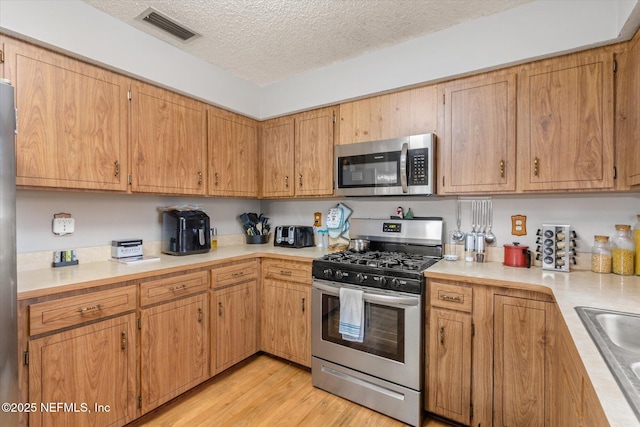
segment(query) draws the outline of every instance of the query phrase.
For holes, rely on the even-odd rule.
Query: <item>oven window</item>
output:
[[[340,309],[338,296],[322,294],[322,339],[331,342],[385,358],[404,363],[404,342],[405,330],[404,309],[372,303],[365,302],[364,341],[360,343],[344,340],[339,332]]]

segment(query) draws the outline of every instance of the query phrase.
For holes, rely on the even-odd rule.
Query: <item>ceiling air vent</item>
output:
[[[137,19],[146,22],[176,37],[185,42],[192,40],[200,36],[200,35],[189,29],[163,14],[152,8],[149,8],[135,18]]]

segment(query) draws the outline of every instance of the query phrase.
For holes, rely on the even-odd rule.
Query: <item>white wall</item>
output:
[[[17,195],[17,253],[23,253],[110,245],[112,239],[131,238],[141,238],[145,241],[160,241],[162,221],[158,207],[189,203],[202,205],[210,218],[212,226],[218,228],[218,235],[242,234],[243,230],[237,216],[244,212],[259,212],[260,204],[258,200],[189,197],[171,197],[167,196],[72,192],[54,192],[18,190]],[[52,224],[53,214],[62,212],[71,213],[75,220],[75,233],[58,237],[52,233]]]
[[[535,249],[536,231],[544,224],[570,224],[578,235],[578,252],[589,252],[593,243],[593,236],[599,234],[611,236],[615,233],[614,224],[633,224],[637,221],[636,215],[640,214],[640,193],[629,193],[580,195],[500,196],[492,196],[494,208],[493,231],[497,238],[497,247],[517,241]],[[340,201],[354,210],[352,217],[367,218],[387,218],[395,213],[398,206],[403,206],[405,213],[410,207],[415,216],[440,216],[444,218],[447,232],[456,226],[456,198],[432,197],[434,198],[394,198],[364,199],[356,198],[310,201],[262,201],[262,210],[276,220],[276,224],[290,224],[313,225],[313,212],[322,212],[325,219],[329,208],[333,207]],[[511,235],[511,215],[527,215],[527,235],[518,237]],[[471,231],[470,211],[470,202],[463,202],[461,231]]]

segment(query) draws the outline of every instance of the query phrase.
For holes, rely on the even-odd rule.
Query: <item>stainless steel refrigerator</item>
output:
[[[19,403],[18,388],[17,312],[16,233],[16,200],[15,177],[15,143],[16,115],[14,105],[14,89],[7,80],[0,79],[0,403]],[[18,414],[13,412],[5,412],[5,406],[0,413],[0,426],[13,426],[18,424]]]

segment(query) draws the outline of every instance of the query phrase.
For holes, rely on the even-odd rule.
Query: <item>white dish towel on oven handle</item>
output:
[[[362,343],[364,338],[364,310],[363,291],[342,287],[340,289],[340,309],[339,332],[344,340]]]

